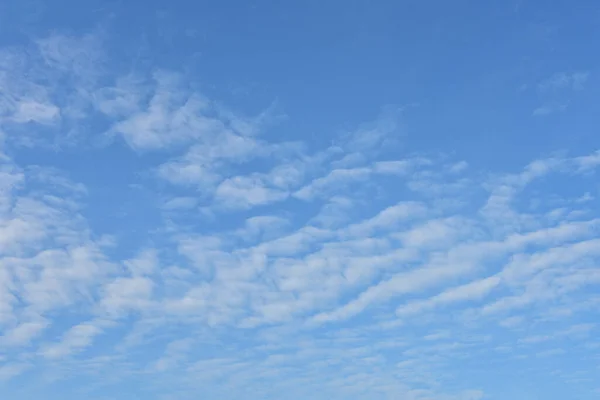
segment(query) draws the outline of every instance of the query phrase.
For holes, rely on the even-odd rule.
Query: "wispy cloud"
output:
[[[598,199],[594,187],[600,152],[540,158],[515,170],[513,165],[491,171],[449,155],[409,154],[397,146],[404,134],[402,109],[390,108],[368,123],[335,135],[321,147],[299,140],[280,139],[264,130],[272,108],[248,118],[218,104],[175,71],[115,72],[105,66],[107,55],[98,36],[71,37],[55,35],[34,43],[29,50],[10,49],[2,52],[0,82],[7,93],[0,102],[1,127],[6,139],[0,161],[0,379],[10,379],[35,366],[36,371],[60,371],[63,380],[98,373],[119,383],[131,376],[142,377],[156,396],[173,394],[174,386],[185,399],[202,388],[208,398],[280,398],[283,392],[299,398],[404,398],[416,400],[480,400],[485,393],[453,375],[456,359],[467,365],[512,361],[517,349],[530,359],[568,356],[570,340],[592,337],[597,300],[593,294],[600,284]],[[51,142],[57,152],[66,141],[83,152],[52,153],[59,168],[31,164],[17,154],[23,143],[42,154]],[[589,74],[559,74],[539,84],[539,93],[580,90]],[[147,198],[132,194],[131,185],[147,188]],[[54,75],[67,83],[53,84]]]
[[[538,85],[538,89],[543,92],[561,90],[581,90],[590,77],[590,73],[587,71],[577,71],[579,72],[568,73],[564,72],[558,73],[542,81]]]
[[[568,105],[566,104],[547,104],[534,109],[533,113],[533,116],[546,116],[555,113],[559,112],[563,112],[567,109]]]
[[[102,332],[102,329],[93,323],[82,323],[71,328],[66,332],[60,342],[49,346],[46,348],[42,349],[42,355],[46,358],[54,359],[64,357],[72,354],[73,352],[80,351],[91,345],[94,337],[98,335]]]
[[[537,86],[538,91],[543,104],[533,110],[532,115],[538,117],[547,116],[551,114],[565,112],[569,106],[572,92],[583,90],[591,74],[586,71],[580,71],[571,73],[561,72],[539,82]]]

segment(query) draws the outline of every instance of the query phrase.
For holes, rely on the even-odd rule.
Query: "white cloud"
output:
[[[564,72],[558,73],[542,81],[538,85],[538,91],[543,100],[543,104],[535,109],[531,115],[541,117],[556,113],[565,112],[569,105],[569,92],[582,90],[587,82],[590,75],[589,72],[579,71],[581,72],[566,73]]]
[[[146,277],[135,276],[130,278],[120,277],[104,286],[102,298],[99,303],[99,308],[108,315],[118,317],[123,313],[130,311],[143,310],[151,305],[150,301],[155,284],[152,280]]]
[[[596,151],[595,153],[585,156],[576,157],[574,160],[580,171],[588,171],[600,166],[600,151]]]
[[[341,145],[345,150],[351,153],[356,152],[363,152],[377,151],[384,147],[396,144],[400,129],[400,116],[403,110],[403,107],[394,107],[390,106],[385,108],[382,112],[375,120],[361,126],[357,129],[346,134]]]
[[[236,177],[227,179],[218,185],[215,191],[215,202],[226,207],[238,208],[249,208],[254,206],[266,204],[283,200],[288,197],[288,193],[284,191],[273,188],[266,187],[262,179],[258,176],[251,177]]]
[[[380,174],[385,175],[389,174],[394,175],[405,175],[421,165],[425,165],[429,163],[427,159],[413,158],[415,159],[384,161],[378,161],[369,166],[350,168],[339,168],[329,171],[325,176],[315,179],[294,193],[294,196],[300,199],[308,201],[318,198],[328,197],[337,192],[344,190],[351,184],[365,182],[374,175]]]
[[[72,182],[57,169],[26,165],[19,169],[7,155],[0,155],[0,377],[8,379],[35,365],[35,374],[49,371],[70,380],[92,372],[115,384],[132,375],[151,380],[155,395],[194,395],[202,388],[209,398],[281,398],[282,393],[304,398],[406,398],[414,400],[472,400],[485,398],[482,390],[456,385],[455,364],[474,365],[483,358],[500,366],[520,351],[523,357],[566,357],[567,341],[591,339],[599,301],[594,292],[600,284],[597,200],[592,194],[599,152],[573,157],[552,157],[532,162],[519,172],[493,176],[470,165],[443,157],[389,157],[401,132],[397,110],[335,139],[330,147],[284,140],[264,129],[272,120],[271,108],[253,117],[241,116],[199,93],[182,75],[167,72],[114,74],[105,70],[106,54],[95,37],[74,38],[54,35],[30,51],[2,52],[0,82],[6,94],[0,102],[0,123],[8,138],[1,148],[26,163],[14,141],[21,132],[41,162],[58,162],[88,184]],[[40,136],[50,143],[73,132],[84,132],[83,144],[95,144],[99,136],[120,138],[112,147],[92,146],[50,155],[36,147]],[[544,96],[582,87],[588,75],[558,75],[539,87]],[[115,165],[98,172],[96,161],[114,157]],[[133,186],[147,188],[142,195],[121,190]],[[564,104],[551,98],[543,104]]]
[[[29,344],[34,338],[38,336],[48,327],[49,323],[46,319],[35,320],[21,323],[13,328],[7,331],[4,335],[0,337],[0,345],[11,347],[14,346],[23,346]]]
[[[458,240],[462,237],[467,237],[473,234],[472,222],[467,219],[456,217],[450,217],[441,219],[433,219],[428,221],[423,224],[401,233],[396,234],[395,237],[399,239],[405,247],[412,248],[435,247],[443,247]]]
[[[98,35],[90,34],[81,37],[69,36],[59,34],[55,34],[36,41],[39,52],[45,63],[52,68],[73,76],[80,80],[87,81],[96,75],[103,58],[102,44]]]
[[[548,104],[538,107],[532,111],[532,115],[538,117],[545,116],[556,113],[563,112],[567,110],[568,106],[567,104]]]
[[[580,90],[589,79],[590,73],[586,71],[577,71],[579,72],[567,73],[563,72],[555,74],[551,77],[539,83],[538,87],[540,91],[545,92],[567,89],[574,90]]]
[[[156,272],[159,266],[159,262],[158,253],[156,249],[145,249],[140,252],[137,257],[129,260],[124,261],[124,264],[129,271],[133,276],[148,275]]]
[[[499,277],[494,276],[477,281],[471,282],[461,286],[449,289],[433,297],[426,300],[418,301],[409,303],[400,307],[396,310],[396,314],[400,317],[428,311],[436,307],[463,301],[478,300],[482,298],[499,285],[501,281]]]
[[[172,369],[178,365],[182,360],[186,358],[185,353],[189,351],[193,345],[193,340],[189,339],[181,339],[170,342],[166,347],[164,355],[162,357],[155,361],[153,368],[155,371],[160,372]]]
[[[163,204],[163,209],[168,210],[186,210],[193,209],[198,203],[198,199],[191,197],[177,197],[170,199]]]
[[[37,122],[43,124],[50,124],[56,121],[60,116],[60,110],[54,105],[41,103],[31,100],[27,101],[22,101],[18,103],[16,110],[12,118],[14,122],[18,123]]]
[[[111,128],[110,133],[122,135],[126,142],[134,149],[141,150],[163,149],[171,145],[183,143],[190,140],[217,134],[225,129],[221,121],[206,116],[209,105],[207,101],[195,94],[187,95],[185,89],[181,88],[173,75],[163,73],[155,75],[156,87],[154,92],[147,104],[137,105],[138,111],[130,114]],[[112,90],[117,96],[112,102],[100,101],[99,108],[113,115],[132,108],[132,103],[140,96],[130,95],[126,97],[118,94],[123,91],[117,88]]]
[[[225,132],[212,138],[208,135],[202,143],[193,145],[184,155],[161,165],[158,170],[159,176],[173,184],[182,185],[192,185],[204,189],[214,188],[226,175],[225,166],[229,164],[242,164],[253,159],[280,153],[285,154],[290,151],[294,151],[294,144],[269,145],[251,137],[245,137],[229,132]],[[277,176],[273,176],[273,184],[278,184]],[[274,170],[274,174],[285,172],[285,170]]]
[[[371,235],[377,230],[387,230],[397,228],[399,224],[404,221],[408,221],[421,218],[427,214],[427,206],[418,202],[412,202],[409,201],[396,204],[385,209],[372,218],[361,222],[353,224],[344,229],[343,234],[345,236],[363,237]]]
[[[450,167],[450,172],[455,173],[460,173],[465,171],[468,167],[468,163],[465,161],[461,161],[454,164]]]
[[[304,200],[310,200],[317,196],[327,196],[330,190],[335,190],[336,187],[343,186],[355,181],[361,181],[367,179],[372,171],[368,168],[354,168],[352,169],[337,169],[332,171],[326,176],[316,179],[308,185],[295,192],[294,196]]]
[[[112,118],[123,118],[132,114],[138,112],[142,99],[148,95],[147,90],[139,78],[132,76],[118,78],[114,86],[107,86],[96,89],[93,94],[93,105],[102,113]]]
[[[405,294],[418,292],[438,286],[446,280],[464,274],[474,267],[473,265],[464,265],[463,261],[463,265],[459,268],[452,270],[447,267],[425,267],[418,270],[404,273],[400,273],[387,280],[369,288],[361,293],[358,297],[335,311],[322,313],[316,315],[314,321],[319,323],[333,321],[344,320],[362,312],[367,307],[373,303],[389,300],[390,298]]]
[[[251,217],[246,220],[243,228],[241,228],[235,232],[236,235],[246,240],[265,239],[273,238],[279,236],[290,224],[289,220],[283,217],[268,215],[258,216]]]
[[[83,323],[72,327],[65,333],[60,342],[46,347],[42,351],[43,357],[50,359],[57,359],[62,358],[83,350],[91,345],[95,337],[103,332],[102,328],[94,321],[87,323]]]
[[[417,292],[436,287],[447,280],[467,276],[475,271],[479,265],[506,254],[509,254],[532,244],[549,244],[570,239],[575,231],[566,223],[564,226],[533,231],[525,235],[511,235],[500,241],[489,241],[475,242],[468,244],[459,244],[445,253],[433,253],[431,259],[420,267],[409,272],[400,273],[365,290],[355,299],[336,310],[317,314],[314,318],[315,322],[322,322],[342,320],[349,318],[361,312],[372,303],[384,301],[397,296]],[[595,244],[577,243],[583,249],[591,249]],[[575,228],[583,228],[585,235],[587,224],[575,224]],[[520,303],[525,300],[514,300]]]
[[[17,376],[22,373],[30,367],[28,364],[22,363],[17,363],[13,364],[7,364],[0,366],[0,381],[5,381]]]

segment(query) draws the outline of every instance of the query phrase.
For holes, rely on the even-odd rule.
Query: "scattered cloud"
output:
[[[495,365],[513,360],[517,351],[530,360],[553,357],[573,360],[584,351],[572,342],[589,340],[595,330],[600,251],[598,200],[592,190],[600,152],[536,159],[515,172],[513,164],[489,172],[450,155],[408,154],[398,149],[404,134],[403,109],[389,108],[373,121],[341,133],[322,146],[272,135],[263,127],[272,121],[272,107],[249,118],[218,104],[176,71],[114,72],[104,66],[108,55],[97,36],[74,37],[53,35],[25,49],[4,49],[0,55],[1,74],[0,127],[6,139],[0,159],[0,379],[9,380],[31,369],[54,372],[71,382],[98,373],[117,385],[132,376],[143,377],[157,398],[180,389],[182,398],[191,398],[201,387],[209,398],[281,398],[282,393],[293,393],[296,398],[403,398],[415,400],[480,400],[487,394],[469,383],[469,368],[477,368],[482,358]],[[581,89],[590,77],[589,73],[558,74],[537,86],[543,96]],[[45,156],[34,159],[19,156],[23,144]],[[133,185],[147,188],[147,198],[128,189]],[[65,142],[82,151],[60,151]],[[558,111],[541,106],[539,115]],[[454,366],[458,359],[466,368],[460,372]]]
[[[91,345],[94,337],[102,333],[102,329],[93,323],[82,323],[71,328],[65,333],[62,339],[59,343],[54,344],[42,349],[42,354],[44,358],[54,359],[61,358],[70,355],[74,352],[83,350],[87,347]]]
[[[587,71],[577,71],[579,72],[567,73],[563,72],[555,74],[549,78],[542,81],[538,84],[538,89],[543,92],[562,90],[581,90],[590,77],[590,73]]]
[[[551,114],[565,112],[568,108],[572,92],[583,90],[591,74],[586,71],[578,71],[580,72],[567,73],[565,72],[557,73],[550,77],[541,81],[537,86],[539,94],[543,104],[533,110],[532,115],[538,117],[547,116]]]
[[[544,105],[537,108],[533,111],[533,116],[546,116],[555,113],[563,112],[567,110],[568,105],[566,104],[546,104],[548,105]]]

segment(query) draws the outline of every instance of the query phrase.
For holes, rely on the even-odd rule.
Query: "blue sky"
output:
[[[597,399],[600,395],[600,291],[600,193],[599,74],[600,7],[595,1],[534,1],[484,2],[406,1],[202,2],[38,1],[3,1],[0,11],[0,397],[9,399],[250,399],[534,400]]]

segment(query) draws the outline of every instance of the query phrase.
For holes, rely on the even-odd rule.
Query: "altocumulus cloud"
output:
[[[7,388],[15,381],[52,385],[61,382],[85,393],[86,398],[120,398],[121,389],[136,383],[147,399],[178,398],[227,398],[474,400],[487,398],[473,374],[487,362],[503,374],[509,364],[525,370],[542,369],[549,359],[580,360],[579,376],[555,362],[552,373],[562,379],[588,379],[593,375],[591,350],[600,301],[600,220],[598,194],[599,152],[543,157],[522,165],[520,171],[475,170],[465,161],[446,156],[396,151],[402,127],[403,109],[386,110],[374,120],[335,137],[332,144],[319,147],[302,140],[285,141],[264,133],[273,121],[268,111],[255,117],[242,116],[194,89],[182,72],[161,70],[119,73],[105,66],[110,60],[100,35],[73,36],[57,34],[0,51],[1,121],[0,218],[0,376]],[[589,74],[556,75],[538,85],[541,93],[581,89]],[[62,154],[69,162],[27,162],[26,152]],[[117,204],[118,192],[151,193],[142,203]],[[114,159],[115,167],[92,165],[79,155],[96,160]],[[144,223],[132,217],[139,206],[147,213]],[[101,184],[90,171],[102,168]]]

